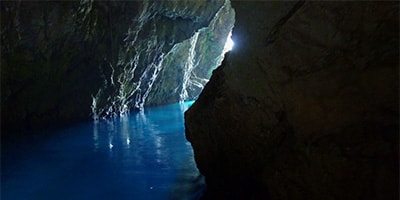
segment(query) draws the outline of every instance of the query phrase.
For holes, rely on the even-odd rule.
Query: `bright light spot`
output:
[[[225,53],[231,50],[232,50],[233,46],[234,46],[234,42],[231,37],[232,35],[232,33],[230,32],[227,38],[224,48],[223,53]]]
[[[228,37],[224,48],[227,52],[228,51],[232,50],[232,49],[234,45],[234,43],[232,39],[231,38],[230,36],[229,39]]]
[[[126,141],[127,143],[128,146],[130,143],[130,139],[128,137]]]
[[[161,137],[156,136],[155,139],[155,144],[157,148],[160,148],[162,145],[161,141]]]
[[[113,144],[109,143],[109,148],[112,149],[113,148]]]

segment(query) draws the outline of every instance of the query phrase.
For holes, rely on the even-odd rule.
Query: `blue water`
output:
[[[37,139],[23,139],[15,144],[2,147],[1,199],[38,199],[42,200],[67,199],[186,199],[197,199],[204,189],[204,182],[195,165],[191,145],[185,140],[183,113],[192,102],[182,104],[175,104],[159,107],[149,108],[140,113],[132,113],[126,117],[81,124],[61,130],[55,130],[48,132],[46,137]]]

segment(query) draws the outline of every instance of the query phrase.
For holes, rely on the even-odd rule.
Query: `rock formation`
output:
[[[215,71],[198,99],[185,114],[186,136],[193,146],[196,162],[208,185],[207,199],[383,199],[399,199],[398,192],[399,93],[399,7],[398,2],[256,2],[232,1],[236,14],[233,36],[235,47],[224,60],[222,65]]]
[[[147,105],[159,105],[196,98],[211,75],[211,71],[221,63],[224,44],[234,24],[234,13],[229,0],[202,1],[104,1],[83,0],[79,2],[35,2],[17,1],[1,2],[1,66],[2,88],[1,93],[2,131],[34,129],[45,126],[63,124],[95,118],[113,116],[126,113],[133,109],[142,109]]]
[[[144,1],[139,16],[129,30],[127,36],[124,40],[126,45],[120,52],[117,65],[110,65],[112,73],[106,77],[106,82],[93,99],[93,111],[95,118],[125,113],[132,109],[142,109],[147,105],[159,105],[192,99],[197,96],[211,75],[210,71],[220,64],[222,51],[226,40],[232,28],[234,21],[234,13],[228,0],[223,1]]]
[[[138,11],[138,2],[128,2],[58,1],[47,2],[25,1],[1,1],[1,123],[2,135],[11,130],[16,131],[31,129],[52,125],[57,125],[90,119],[91,107],[91,94],[96,92],[103,82],[102,74],[100,67],[115,62],[118,58],[117,50],[121,47],[124,35],[131,23],[131,19]]]

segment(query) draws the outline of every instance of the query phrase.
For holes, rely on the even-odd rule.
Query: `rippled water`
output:
[[[2,147],[2,159],[1,190],[2,199],[143,199],[197,199],[204,189],[204,182],[195,165],[191,145],[185,140],[184,133],[183,112],[192,102],[182,104],[175,104],[166,106],[150,108],[140,113],[131,114],[127,117],[106,121],[102,121],[82,124],[62,130],[51,131],[46,138],[22,140],[15,145],[9,145]]]

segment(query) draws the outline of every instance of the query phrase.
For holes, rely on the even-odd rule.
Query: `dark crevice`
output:
[[[296,12],[304,5],[305,1],[300,1],[296,3],[288,13],[277,22],[272,28],[266,39],[266,46],[267,46],[275,41],[278,34],[281,28]]]

